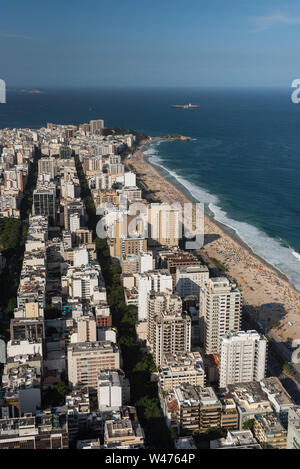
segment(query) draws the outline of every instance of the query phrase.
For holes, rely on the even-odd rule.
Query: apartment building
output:
[[[56,218],[55,195],[55,191],[51,188],[47,189],[43,188],[40,188],[33,191],[33,213],[35,217],[40,215],[49,217],[49,220],[53,223],[55,222]]]
[[[88,387],[78,386],[73,389],[65,398],[65,407],[67,415],[68,420],[68,424],[69,442],[74,441],[77,437],[80,431],[81,430],[85,431],[88,425],[89,419],[91,412],[89,389]]]
[[[37,366],[32,366],[32,364],[24,361],[28,356],[23,355],[23,357],[14,357],[19,358],[19,362],[15,361],[9,360],[9,364],[4,367],[1,392],[5,395],[5,400],[16,408],[18,408],[18,412],[19,416],[22,416],[29,412],[35,414],[37,410],[41,407],[41,362],[39,361]]]
[[[74,235],[74,244],[78,246],[81,245],[87,245],[91,244],[93,240],[92,237],[92,231],[87,229],[88,228],[79,228],[75,230]]]
[[[10,337],[12,341],[16,341],[21,340],[25,341],[29,340],[30,341],[34,341],[45,338],[45,331],[44,320],[41,318],[19,318],[21,319],[12,318],[10,322]]]
[[[193,386],[189,384],[182,384],[181,386],[174,388],[174,390],[166,393],[165,397],[162,400],[162,408],[168,425],[177,430],[179,435],[190,435],[195,431],[204,432],[212,428],[221,428],[222,404],[211,387],[202,388],[197,386]]]
[[[210,278],[204,287],[201,287],[200,294],[200,310],[199,308],[200,322],[201,340],[205,349],[206,354],[220,353],[221,347],[221,338],[229,331],[239,331],[241,328],[241,317],[242,297],[241,293],[235,285],[231,284],[227,278],[223,277],[219,278]]]
[[[73,387],[79,384],[97,389],[98,375],[101,370],[114,370],[120,368],[120,353],[116,344],[108,341],[92,342],[72,344],[69,345],[67,354],[68,360],[68,376],[70,385]]]
[[[128,274],[143,273],[148,271],[152,271],[155,267],[155,263],[151,252],[146,252],[142,251],[137,254],[128,254],[121,257],[121,265],[123,274]]]
[[[96,321],[93,315],[91,314],[92,315],[87,315],[83,316],[78,319],[77,324],[78,341],[79,343],[88,342],[96,342],[97,340],[97,332]]]
[[[95,157],[88,156],[83,158],[82,166],[84,171],[87,176],[91,175],[94,173],[101,173],[102,171],[102,159],[103,158],[94,156]]]
[[[290,409],[294,407],[294,401],[286,390],[281,382],[278,377],[273,376],[271,377],[267,377],[260,381],[260,385],[262,390],[267,396],[275,413],[284,427],[284,428],[288,428],[288,418]]]
[[[167,204],[160,204],[152,203],[148,211],[149,240],[149,244],[153,246],[157,246],[178,247],[179,241],[182,237],[181,228],[181,208],[172,206]]]
[[[101,371],[98,376],[98,384],[97,388],[98,398],[98,409],[101,411],[109,411],[120,410],[124,404],[128,404],[130,397],[130,386],[129,381],[122,370],[109,370],[105,371]]]
[[[182,314],[182,302],[181,298],[170,290],[165,291],[161,292],[150,291],[147,296],[147,317],[148,339],[149,343],[153,345],[154,339],[154,335],[156,328],[154,318],[159,315],[165,312],[172,314]]]
[[[160,388],[164,391],[168,391],[173,389],[184,383],[188,383],[194,386],[205,387],[205,375],[203,361],[199,352],[182,352],[180,353],[166,353],[158,371],[159,382]]]
[[[86,215],[86,210],[84,204],[81,200],[82,199],[77,199],[73,200],[65,200],[60,204],[62,204],[64,208],[63,219],[64,228],[66,231],[70,231],[70,223],[71,215],[72,215],[76,214],[80,220],[80,226],[84,226],[85,225]]]
[[[0,420],[0,449],[46,449],[50,450],[55,449],[68,449],[69,445],[68,436],[68,427],[66,414],[60,414],[42,413],[37,416],[28,415],[24,417]]]
[[[127,417],[115,420],[108,420],[105,422],[104,433],[104,449],[144,449],[144,434],[143,430],[138,422],[131,420]]]
[[[287,449],[287,431],[282,425],[277,417],[274,413],[272,413],[265,415],[256,415],[254,419],[254,429],[253,427],[254,436],[264,449]]]
[[[48,174],[52,180],[54,179],[55,175],[55,159],[53,158],[48,158],[44,157],[44,158],[39,159],[38,164],[38,174],[39,176],[43,174]]]
[[[62,277],[62,291],[63,295],[84,300],[89,300],[93,298],[98,289],[102,282],[102,278],[100,266],[96,263],[85,265],[78,267],[69,267],[66,275]]]
[[[200,288],[205,286],[209,279],[209,271],[207,266],[203,265],[190,265],[186,266],[180,266],[176,268],[176,290],[179,295],[183,298],[190,296],[196,296],[198,299],[200,296]]]
[[[220,379],[219,384],[220,388],[224,388],[229,384],[240,383],[254,381],[260,381],[265,377],[266,365],[266,358],[267,342],[266,338],[254,330],[249,331],[227,332],[221,339],[220,368]]]
[[[113,410],[119,410],[122,406],[122,386],[121,382],[120,377],[117,371],[109,371],[105,372],[100,372],[98,376],[97,390],[98,394],[98,408],[100,411]]]
[[[170,274],[167,270],[155,270],[140,274],[138,278],[138,314],[139,320],[143,320],[147,319],[148,307],[148,293],[152,292],[163,292],[167,290],[172,290],[172,278]]]
[[[142,252],[147,252],[147,239],[143,237],[138,236],[134,237],[120,236],[117,235],[116,238],[109,240],[109,244],[111,256],[120,259],[123,257],[130,255],[137,255]]]
[[[90,133],[93,135],[101,135],[104,128],[104,120],[100,119],[96,120],[91,120],[89,125]]]
[[[189,352],[191,349],[191,318],[184,312],[175,313],[167,312],[162,312],[154,317],[153,322],[153,341],[151,345],[153,352],[153,357],[157,366],[161,365],[165,354],[170,353],[175,354],[181,352]]]
[[[129,202],[133,203],[137,201],[142,201],[142,190],[135,186],[125,186],[122,190],[118,191],[120,195],[120,197],[124,198]],[[124,180],[126,179],[126,175],[129,173],[125,173],[124,176]]]
[[[228,395],[233,398],[236,404],[239,416],[239,429],[242,430],[244,425],[247,421],[252,420],[258,415],[264,415],[274,412],[267,396],[263,391],[259,383],[255,381],[252,382],[228,385]]]
[[[39,355],[43,356],[43,343],[42,339],[38,339],[34,340],[11,340],[7,342],[7,357],[15,357],[19,355]]]
[[[239,416],[236,404],[234,400],[230,397],[226,395],[224,396],[219,397],[222,406],[221,421],[221,427],[225,429],[238,429],[239,427]]]
[[[250,430],[238,430],[236,431],[228,431],[226,438],[222,438],[217,440],[212,440],[210,443],[210,449],[216,450],[225,449],[262,449],[255,438]]]

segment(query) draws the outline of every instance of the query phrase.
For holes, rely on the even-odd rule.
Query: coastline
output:
[[[276,335],[279,341],[286,341],[287,337],[296,338],[300,337],[300,293],[286,275],[262,257],[254,252],[252,248],[235,233],[218,221],[205,210],[205,234],[206,238],[212,237],[213,241],[205,241],[203,252],[210,257],[218,260],[228,269],[227,274],[236,280],[243,290],[244,304],[248,305],[254,315],[264,326],[266,332],[272,329],[272,333]],[[141,142],[131,158],[124,161],[127,166],[132,166],[138,177],[143,184],[150,189],[156,193],[150,196],[155,199],[170,203],[199,202],[179,183],[166,177],[167,171],[150,162],[147,156],[143,152],[148,145],[160,141],[167,141],[163,138],[154,137]],[[271,327],[276,323],[276,329]]]
[[[287,274],[284,273],[263,257],[255,252],[250,245],[245,242],[232,228],[232,230],[227,226],[215,219],[215,217],[209,213],[205,206],[205,217],[207,217],[211,223],[215,224],[237,243],[238,243],[254,257],[256,257],[258,261],[264,264],[269,268],[273,270],[278,276],[289,283],[296,293],[300,294],[300,292],[290,280]],[[163,141],[168,141],[163,138],[157,138],[157,139],[142,145],[141,150],[144,156],[146,162],[150,165],[165,179],[166,179],[164,172],[168,172],[167,171],[155,164],[150,162],[148,156],[143,153],[144,147],[154,142]],[[168,182],[176,187],[180,191],[184,194],[187,200],[194,203],[199,202],[196,198],[194,198],[188,190],[179,182],[175,180],[171,181],[168,178]]]

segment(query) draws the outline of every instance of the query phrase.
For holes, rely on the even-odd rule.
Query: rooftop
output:
[[[89,351],[98,350],[111,350],[115,352],[118,352],[118,348],[116,344],[110,341],[97,341],[95,342],[76,343],[68,345],[68,350],[72,350],[74,353],[77,352]]]
[[[53,433],[60,433],[63,431],[67,432],[67,421],[66,414],[60,414],[42,413],[35,417],[30,414],[20,418],[16,418],[0,420],[0,439],[11,437],[16,437],[23,436]]]
[[[278,405],[282,406],[286,406],[290,407],[294,405],[294,403],[291,397],[283,386],[279,379],[276,377],[270,377],[263,379],[260,383],[262,389],[268,396],[270,398],[274,399]]]
[[[267,436],[271,437],[276,433],[287,433],[287,429],[286,431],[276,415],[274,413],[270,413],[266,415],[256,415],[255,417],[256,419],[260,424],[263,428]]]

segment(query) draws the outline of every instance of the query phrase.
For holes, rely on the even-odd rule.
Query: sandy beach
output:
[[[206,213],[204,222],[205,236],[204,252],[210,257],[218,259],[221,263],[227,267],[229,276],[237,281],[243,293],[244,303],[249,311],[264,325],[266,332],[272,329],[272,333],[278,341],[285,342],[289,339],[300,338],[300,293],[289,281],[287,277],[263,259],[254,253],[249,246],[242,241],[239,237],[229,231]],[[129,159],[125,160],[125,164],[136,172],[139,179],[151,193],[151,198],[169,203],[184,203],[194,201],[190,195],[163,177],[158,168],[148,162],[143,150],[150,140],[142,143],[138,150]],[[159,139],[152,138],[152,142]]]

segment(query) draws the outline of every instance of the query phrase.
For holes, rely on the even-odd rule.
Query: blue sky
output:
[[[290,86],[293,79],[300,77],[300,0],[180,0],[52,0],[48,3],[37,0],[0,0],[0,78],[5,79],[8,87],[80,86],[84,87],[107,86],[250,86],[283,87]]]

